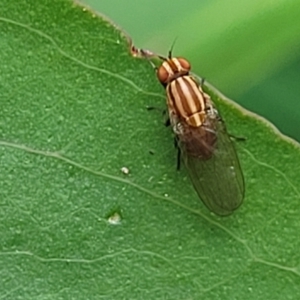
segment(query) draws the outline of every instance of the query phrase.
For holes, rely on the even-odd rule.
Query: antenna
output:
[[[165,61],[167,61],[167,60],[172,58],[172,52],[178,37],[176,37],[173,42],[169,51],[168,52],[168,56],[167,58],[163,56],[159,55],[158,56],[159,58]]]
[[[172,52],[176,42],[178,38],[177,36],[174,40],[168,53],[168,58],[171,59],[172,57]]]

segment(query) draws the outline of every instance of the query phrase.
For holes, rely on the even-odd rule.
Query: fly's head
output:
[[[165,58],[162,64],[157,70],[157,77],[163,86],[167,86],[170,82],[180,77],[188,75],[191,68],[191,66],[189,62],[185,59],[180,57],[168,57],[170,58]]]

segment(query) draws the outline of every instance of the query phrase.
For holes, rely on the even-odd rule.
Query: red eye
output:
[[[162,64],[158,69],[157,72],[157,76],[160,82],[163,84],[167,83],[167,82],[169,78],[169,74],[168,72]]]
[[[191,69],[191,65],[190,64],[186,59],[182,58],[177,58],[178,61],[183,69],[189,71]]]

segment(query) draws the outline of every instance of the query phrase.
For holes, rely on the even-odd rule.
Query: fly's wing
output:
[[[244,194],[244,181],[238,158],[233,144],[226,130],[224,123],[219,119],[214,118],[210,119],[208,118],[205,124],[197,128],[193,128],[184,123],[180,124],[181,128],[177,135],[178,145],[181,151],[183,159],[194,187],[204,204],[215,214],[224,216],[230,214],[240,206],[243,200]]]

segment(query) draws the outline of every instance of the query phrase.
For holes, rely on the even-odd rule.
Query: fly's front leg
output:
[[[147,106],[147,110],[157,110],[161,112],[162,112],[162,113],[164,120],[164,124],[167,128],[168,127],[171,125],[170,119],[167,113],[167,110],[165,109],[163,110],[160,108],[152,106]]]

